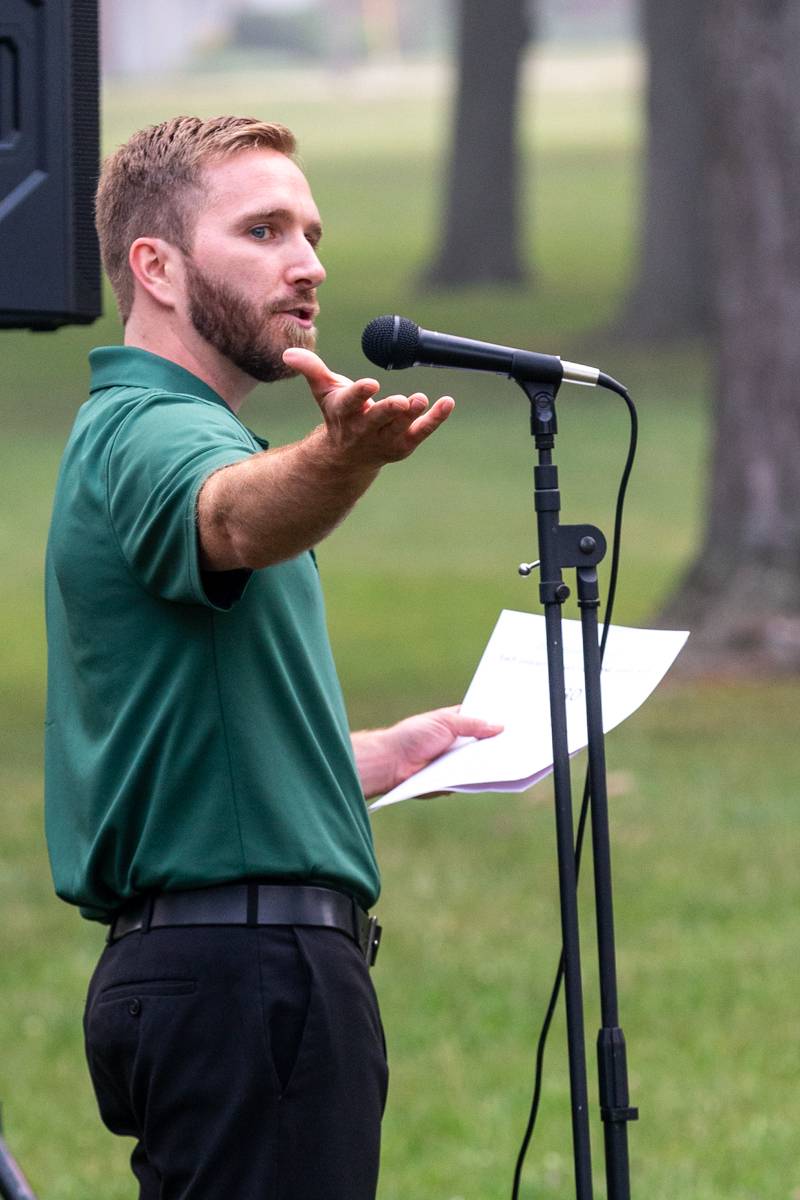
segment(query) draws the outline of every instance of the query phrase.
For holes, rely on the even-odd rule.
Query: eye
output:
[[[249,233],[257,240],[266,241],[270,236],[272,231],[268,225],[258,225],[249,229]]]

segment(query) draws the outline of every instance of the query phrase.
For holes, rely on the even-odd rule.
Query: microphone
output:
[[[538,382],[557,385],[564,381],[592,386],[608,386],[611,380],[596,368],[566,361],[557,356],[542,354],[423,329],[410,320],[396,315],[387,315],[373,319],[362,333],[362,349],[365,356],[374,364],[385,369],[404,369],[413,365],[457,368],[488,371],[507,376],[518,382]]]

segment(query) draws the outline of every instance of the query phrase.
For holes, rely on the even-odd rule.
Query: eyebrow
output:
[[[250,213],[243,214],[237,221],[243,228],[275,220],[286,222],[293,222],[297,216],[289,210],[281,208],[277,208],[267,211],[260,209]],[[305,226],[306,232],[312,235],[318,240],[322,237],[323,229],[320,221],[314,220]]]

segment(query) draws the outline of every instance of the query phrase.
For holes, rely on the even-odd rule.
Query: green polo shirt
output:
[[[346,714],[327,636],[322,593],[312,553],[259,571],[203,572],[199,560],[195,512],[199,490],[209,474],[265,448],[212,389],[180,366],[140,349],[114,346],[91,352],[91,396],[79,411],[60,466],[47,551],[48,695],[46,721],[46,832],[56,891],[90,918],[107,921],[123,901],[143,892],[191,888],[250,877],[311,881],[345,889],[368,907],[377,897],[379,882],[367,812],[353,759]]]

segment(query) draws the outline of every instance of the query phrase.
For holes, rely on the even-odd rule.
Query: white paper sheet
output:
[[[405,799],[440,791],[523,791],[552,771],[552,747],[550,726],[545,624],[543,615],[502,610],[462,704],[462,712],[504,725],[503,733],[489,739],[459,739],[451,749],[370,806],[372,811]],[[604,731],[609,731],[632,714],[654,690],[688,639],[688,632],[638,629],[612,626],[608,636],[601,681]],[[562,622],[569,753],[574,754],[587,745],[581,621],[569,620]]]

